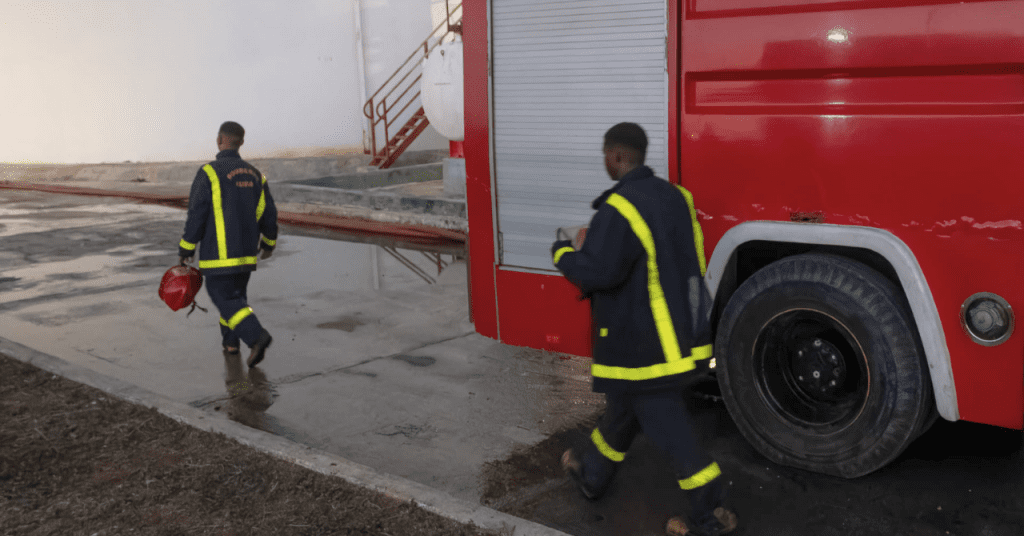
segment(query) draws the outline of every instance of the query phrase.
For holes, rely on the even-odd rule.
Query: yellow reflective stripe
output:
[[[194,251],[196,247],[196,244],[185,241],[187,240],[182,239],[179,244],[180,247],[187,250]]]
[[[663,363],[641,368],[621,367],[616,367],[604,365],[592,364],[592,376],[608,379],[637,381],[646,380],[687,372],[696,368],[693,361],[712,358],[712,344],[693,348],[690,356],[673,363]],[[607,328],[602,328],[602,336],[607,336]]]
[[[227,252],[226,235],[222,199],[221,187],[215,171],[211,165],[207,164],[202,168],[207,174],[211,183],[212,199],[212,203],[214,212],[216,233],[218,245],[218,257],[222,260],[227,259]]]
[[[591,434],[591,438],[593,442],[598,449],[600,453],[613,462],[621,462],[624,460],[625,454],[614,449],[605,441],[598,428],[595,428]]]
[[[721,470],[716,462],[712,462],[711,464],[696,474],[686,479],[678,481],[680,486],[683,490],[692,490],[705,485],[709,483],[716,478],[721,475]]]
[[[687,372],[696,368],[692,358],[688,357],[676,361],[657,364],[645,367],[618,367],[596,364],[592,364],[591,371],[592,377],[619,380],[640,381],[653,379]]]
[[[227,327],[228,325],[227,321],[225,319],[221,318],[220,319],[220,324],[223,326]]]
[[[261,219],[266,207],[265,194],[265,188],[261,187],[261,193],[256,212],[256,218],[257,222]],[[267,182],[265,175],[262,180],[262,184],[265,186]]]
[[[247,265],[255,265],[257,262],[257,257],[253,256],[249,257],[243,257],[230,259],[216,260],[199,260],[199,269],[208,268],[216,268],[231,267]]]
[[[263,242],[270,246],[276,246],[276,240],[272,240],[264,236],[262,239]]]
[[[253,313],[252,307],[246,307],[236,312],[226,324],[230,329],[234,330],[242,321]]]
[[[574,252],[575,249],[569,246],[558,249],[554,254],[553,263],[556,265],[564,254],[568,252]]]
[[[650,305],[661,344],[667,362],[671,363],[683,359],[671,317],[660,281],[653,236],[648,226],[634,206],[627,200],[619,194],[612,194],[606,202],[617,209],[629,223],[632,229],[644,247],[647,257],[648,282]],[[693,369],[693,364],[689,361],[689,368]]]
[[[708,359],[713,356],[713,345],[711,344],[693,348],[691,351],[691,355],[692,359],[697,360]]]
[[[608,333],[608,328],[601,328],[600,331],[600,337],[607,337]]]
[[[702,229],[698,221],[692,194],[687,189],[677,185],[678,188],[682,193],[686,201],[689,210],[694,237],[694,242],[702,276],[706,275],[706,260],[704,248],[704,243]]]

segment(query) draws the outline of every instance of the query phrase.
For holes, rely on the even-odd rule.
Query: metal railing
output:
[[[422,77],[422,68],[423,60],[437,46],[461,33],[462,6],[461,1],[451,9],[446,2],[447,17],[431,33],[369,99],[364,105],[363,112],[369,122],[369,147],[364,147],[364,153],[373,155],[374,160],[388,160],[392,153],[403,140],[392,139],[393,126],[397,124],[402,125],[409,121],[412,114],[406,115],[405,111],[416,111],[421,107],[413,105],[418,102],[420,95],[419,84]]]

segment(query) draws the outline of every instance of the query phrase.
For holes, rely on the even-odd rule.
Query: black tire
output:
[[[804,254],[783,259],[759,270],[739,287],[723,311],[715,344],[718,378],[725,404],[742,434],[761,454],[780,464],[848,478],[858,477],[879,469],[897,457],[925,426],[933,406],[930,382],[915,328],[899,289],[874,270],[843,257],[821,254]]]

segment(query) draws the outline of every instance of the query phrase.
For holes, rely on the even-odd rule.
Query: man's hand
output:
[[[268,249],[262,249],[261,247],[261,253],[260,258],[262,259],[266,259],[271,257],[273,253],[273,251]]]
[[[554,242],[551,248],[551,252],[553,256],[558,250],[567,247],[574,249],[571,240],[559,240]]]
[[[193,257],[179,257],[179,265],[185,266],[189,264],[193,261]]]
[[[557,265],[557,263],[566,248],[568,248],[568,250],[575,251],[570,240],[559,240],[554,242],[551,248],[553,263]]]

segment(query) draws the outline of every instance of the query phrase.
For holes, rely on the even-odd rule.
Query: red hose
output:
[[[465,232],[424,225],[387,223],[361,218],[321,214],[313,214],[286,212],[278,212],[278,222],[282,223],[311,228],[318,228],[369,236],[384,236],[425,245],[434,244],[448,246],[465,244],[467,238]],[[0,183],[0,189],[38,191],[57,194],[91,196],[118,197],[147,203],[187,209],[188,203],[188,196],[181,196],[76,187],[57,185],[14,182],[5,181]]]

